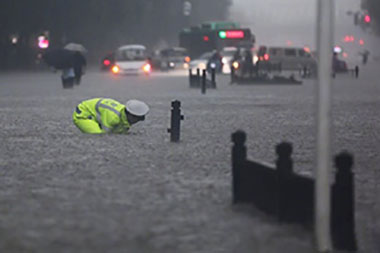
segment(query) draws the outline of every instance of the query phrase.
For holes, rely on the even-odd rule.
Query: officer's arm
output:
[[[119,118],[115,118],[111,123],[111,133],[124,134],[128,132],[129,128],[129,126],[122,123]]]
[[[127,134],[129,130],[129,127],[126,126],[121,124],[122,125],[120,125],[112,131],[113,133],[122,134]]]

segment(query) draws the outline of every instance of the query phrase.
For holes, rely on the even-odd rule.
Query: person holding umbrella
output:
[[[62,82],[64,88],[73,88],[74,83],[79,84],[81,80],[81,76],[83,75],[83,68],[86,64],[86,60],[83,55],[86,51],[83,46],[79,44],[69,43],[65,48],[61,49],[56,49],[50,50],[44,53],[42,57],[45,62],[50,66],[63,71],[61,76]]]
[[[69,43],[63,48],[74,52],[73,64],[73,68],[75,76],[74,79],[76,84],[79,85],[81,81],[81,78],[84,73],[84,68],[86,65],[86,60],[84,56],[84,55],[87,51],[83,45],[74,43]]]
[[[79,85],[81,81],[81,78],[84,73],[84,68],[86,65],[86,60],[85,58],[80,52],[76,51],[74,53],[73,65],[74,77],[75,84]]]
[[[72,51],[65,49],[52,49],[54,50],[50,50],[43,54],[42,58],[46,63],[48,65],[56,69],[61,70],[62,70],[62,76],[61,74],[62,83],[64,88],[72,88],[74,83],[75,78],[74,67],[75,57],[75,53]]]

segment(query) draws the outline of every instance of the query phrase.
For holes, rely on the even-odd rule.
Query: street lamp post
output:
[[[190,26],[190,21],[192,9],[192,5],[191,2],[187,1],[183,1],[183,11],[184,23],[184,27],[186,27]]]
[[[315,233],[318,252],[330,252],[332,248],[330,229],[330,208],[331,210],[330,200],[331,196],[329,178],[331,169],[330,156],[330,120],[331,108],[332,59],[334,16],[334,0],[318,0],[317,31],[318,63],[318,89],[317,136],[317,153],[316,160],[317,164],[315,173],[316,177],[315,196]]]

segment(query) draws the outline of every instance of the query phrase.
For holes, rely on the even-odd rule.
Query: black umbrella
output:
[[[62,69],[71,68],[74,66],[75,58],[75,52],[65,49],[55,49],[47,52],[43,54],[43,60],[49,65],[57,69]]]

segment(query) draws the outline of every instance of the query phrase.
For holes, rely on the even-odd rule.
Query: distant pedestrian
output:
[[[96,134],[107,133],[123,134],[127,133],[132,125],[140,121],[145,120],[145,116],[149,112],[149,108],[147,104],[138,100],[129,100],[125,105],[113,99],[105,98],[96,98],[82,101],[76,108],[73,114],[73,123],[84,133]]]
[[[87,63],[85,58],[82,53],[81,53],[77,51],[75,53],[74,51],[73,62],[73,66],[75,77],[75,84],[79,85],[81,81],[81,78],[84,73],[84,69]]]
[[[355,77],[358,78],[359,76],[359,67],[360,66],[356,65],[354,70],[355,72]]]
[[[62,83],[64,88],[73,88],[73,85],[75,81],[75,76],[74,69],[72,68],[66,68],[62,70],[62,74],[61,77]]]
[[[360,53],[362,56],[362,64],[365,65],[367,64],[370,52],[368,50],[364,50],[364,52]]]
[[[253,56],[250,50],[246,50],[244,57],[243,66],[242,72],[243,76],[248,73],[250,78],[252,77],[254,68],[253,61]]]
[[[214,50],[212,55],[208,61],[207,64],[207,71],[210,72],[211,72],[212,67],[218,73],[222,71],[223,64],[222,59],[222,57],[218,50]]]

